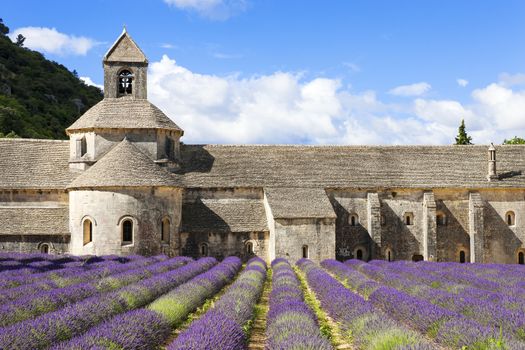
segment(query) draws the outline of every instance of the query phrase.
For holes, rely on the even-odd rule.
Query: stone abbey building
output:
[[[147,58],[125,30],[104,57],[104,99],[88,111],[67,129],[70,141],[22,139],[0,139],[0,250],[10,251],[85,254],[159,254],[220,257],[238,255],[246,258],[254,254],[270,260],[276,257],[286,257],[293,261],[304,256],[317,261],[325,258],[398,259],[475,262],[523,263],[525,249],[525,148],[521,146],[361,146],[186,145],[182,143],[183,130],[147,99]]]

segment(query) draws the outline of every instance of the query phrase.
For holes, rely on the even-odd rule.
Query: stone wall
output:
[[[170,255],[179,255],[179,239],[178,235],[180,224],[181,200],[181,190],[174,188],[145,188],[143,189],[124,189],[71,191],[69,195],[70,211],[71,253],[78,255],[85,254],[94,254],[98,255],[111,254],[130,254],[153,255],[163,253]],[[122,223],[125,218],[130,218],[134,221],[133,244],[124,245],[122,241]],[[86,218],[93,222],[93,239],[91,243],[83,245],[83,222]],[[170,233],[169,244],[161,244],[161,226],[162,220],[167,217],[170,221]]]
[[[206,233],[192,233],[182,232],[180,235],[181,251],[181,255],[197,258],[204,255],[201,253],[202,245],[207,245],[207,256],[211,256],[222,259],[228,256],[237,256],[241,258],[245,261],[256,255],[268,262],[269,262],[269,252],[268,248],[269,232],[212,232]],[[249,254],[246,249],[246,242],[251,242],[253,245],[253,254]]]
[[[336,225],[334,219],[275,219],[275,253],[276,257],[282,257],[287,259],[291,262],[295,262],[303,257],[303,247],[307,245],[308,251],[308,258],[316,262],[326,259],[331,259],[335,258],[335,229]]]
[[[36,253],[41,252],[44,244],[48,246],[48,253],[53,254],[65,254],[69,252],[69,245],[70,235],[0,235],[0,251],[27,253]]]
[[[104,98],[114,98],[118,97],[118,76],[121,71],[125,69],[129,70],[134,76],[132,90],[132,97],[139,99],[147,99],[147,63],[132,63],[110,62],[106,62],[102,65],[104,66]]]

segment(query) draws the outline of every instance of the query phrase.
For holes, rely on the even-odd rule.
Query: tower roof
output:
[[[110,49],[107,52],[104,57],[103,62],[122,62],[145,63],[149,63],[145,55],[127,32],[128,31],[124,28],[123,32],[117,39]]]
[[[105,98],[86,112],[65,131],[69,133],[76,130],[97,129],[106,129],[110,128],[117,129],[163,129],[183,131],[158,108],[145,99],[136,99],[129,97],[121,98]]]
[[[84,172],[66,187],[70,189],[77,188],[125,187],[146,187],[175,186],[179,185],[176,177],[172,175],[155,163],[146,155],[130,142],[125,138],[89,169]]]

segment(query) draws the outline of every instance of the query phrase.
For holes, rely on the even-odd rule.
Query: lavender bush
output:
[[[306,350],[324,350],[332,349],[330,342],[321,335],[317,319],[313,311],[305,304],[302,290],[298,279],[287,260],[283,259],[277,259],[272,262],[272,289],[269,299],[269,310],[267,318],[267,326],[266,331],[267,339],[266,350],[278,350],[295,349],[300,348]]]
[[[205,315],[192,323],[188,329],[180,334],[166,349],[171,350],[183,350],[187,349],[198,350],[214,349],[233,350],[246,349],[246,338],[242,328],[253,316],[254,307],[261,294],[266,276],[266,263],[259,258],[252,258],[237,280],[227,289],[225,293]]]
[[[60,310],[42,315],[36,318],[20,322],[0,329],[0,349],[43,349],[61,341],[66,340],[83,333],[90,328],[120,313],[143,306],[165,293],[195,276],[207,270],[218,262],[213,258],[205,258],[190,263],[174,270],[162,273],[127,286],[116,291],[98,296],[94,296],[79,302],[70,305]]]

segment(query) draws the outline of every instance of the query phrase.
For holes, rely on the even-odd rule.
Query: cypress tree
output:
[[[455,139],[455,145],[472,145],[472,141],[471,143],[472,138],[467,134],[464,121],[462,118],[462,120],[458,130],[458,134],[456,138]]]

